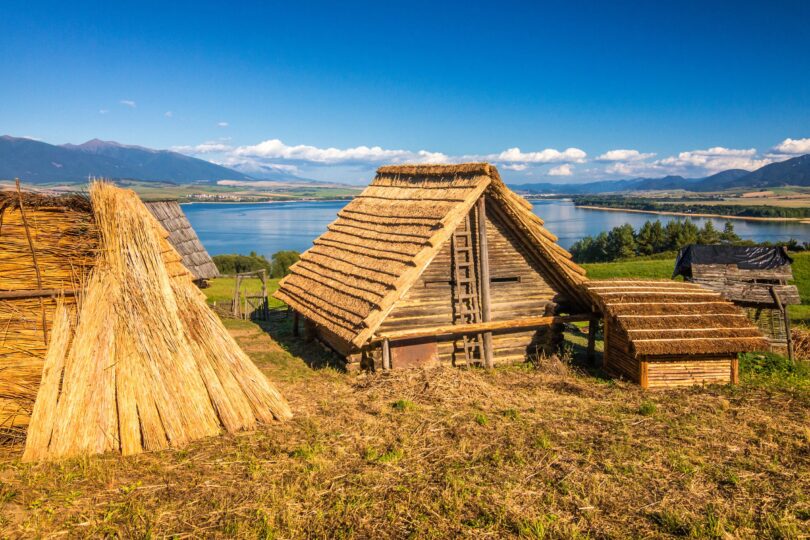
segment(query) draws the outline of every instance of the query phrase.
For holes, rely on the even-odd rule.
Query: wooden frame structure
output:
[[[579,285],[586,274],[556,242],[556,237],[546,230],[529,203],[509,190],[502,182],[495,167],[485,163],[446,166],[397,166],[380,168],[373,183],[340,212],[337,219],[292,268],[275,295],[304,319],[311,333],[347,359],[348,367],[377,366],[384,369],[447,362],[457,366],[478,365],[487,367],[556,351],[564,321],[590,319],[590,304]]]
[[[709,246],[691,245],[680,250],[674,273],[683,275],[685,280],[696,283],[719,293],[726,299],[733,302],[745,310],[749,318],[770,340],[770,350],[784,354],[792,361],[794,352],[791,338],[789,306],[801,304],[801,300],[797,286],[788,284],[793,278],[790,258],[783,247],[736,246]]]
[[[603,367],[608,373],[629,379],[644,388],[662,388],[708,384],[734,384],[738,382],[738,353],[766,349],[767,342],[756,327],[751,324],[740,309],[717,293],[695,284],[670,281],[606,280],[587,282],[584,286],[604,318],[604,342]]]
[[[256,271],[240,273],[229,276],[221,276],[223,277],[235,277],[234,292],[231,303],[230,315],[235,318],[244,319],[268,320],[269,316],[267,273],[265,269],[261,269]],[[258,278],[261,282],[262,286],[260,295],[250,295],[242,291],[242,286],[245,279]]]

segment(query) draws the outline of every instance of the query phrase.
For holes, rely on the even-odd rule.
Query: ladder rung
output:
[[[468,262],[457,262],[456,265],[460,267],[468,267],[472,265],[472,262],[470,261],[466,261]]]
[[[471,251],[473,247],[469,246],[458,246],[454,249],[457,251]]]

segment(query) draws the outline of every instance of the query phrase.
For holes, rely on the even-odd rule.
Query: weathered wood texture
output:
[[[145,203],[151,214],[159,221],[161,225],[169,234],[169,241],[182,258],[182,263],[194,276],[198,280],[212,279],[219,276],[218,270],[213,260],[205,249],[177,201],[171,200],[167,201],[154,201]]]

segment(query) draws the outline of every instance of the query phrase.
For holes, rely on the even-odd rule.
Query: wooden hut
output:
[[[147,208],[169,234],[169,241],[182,258],[183,265],[192,273],[198,285],[202,285],[205,281],[219,276],[218,270],[214,262],[200,241],[178,202],[174,200],[145,202]]]
[[[705,384],[721,384],[736,383],[738,378],[738,353],[765,349],[767,341],[739,307],[724,299],[720,294],[693,283],[664,280],[653,281],[607,280],[587,282],[584,286],[604,318],[604,343],[603,366],[609,373],[626,378],[639,384],[644,388],[659,388]]]
[[[680,275],[687,281],[700,284],[721,294],[727,299],[744,308],[749,317],[769,339],[771,350],[787,354],[792,357],[792,350],[788,306],[802,303],[797,287],[788,283],[793,278],[791,265],[792,261],[784,247],[708,245],[690,245],[680,250],[672,277]]]
[[[338,213],[338,217],[283,279],[275,295],[304,319],[308,333],[321,340],[347,359],[348,367],[380,365],[394,368],[440,362],[462,365],[519,361],[555,350],[562,338],[562,322],[579,318],[591,307],[579,285],[586,275],[532,211],[530,204],[506,188],[493,165],[477,163],[460,165],[389,166],[380,168],[372,184]]]

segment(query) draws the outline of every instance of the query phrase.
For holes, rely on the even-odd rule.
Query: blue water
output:
[[[183,205],[184,211],[210,254],[243,253],[255,251],[268,257],[280,250],[304,251],[310,247],[313,239],[325,232],[328,224],[335,220],[337,213],[347,202],[241,203],[194,203]],[[602,211],[577,208],[568,200],[533,201],[534,212],[544,220],[547,228],[558,237],[561,245],[567,248],[584,236],[593,236],[628,222],[637,230],[645,221],[658,219],[664,223],[682,217],[613,211]],[[810,224],[732,220],[736,231],[742,238],[757,241],[795,240],[810,241]],[[722,229],[725,220],[710,218],[689,218],[701,227],[707,219],[711,219],[717,228]]]

